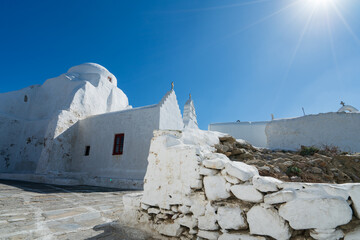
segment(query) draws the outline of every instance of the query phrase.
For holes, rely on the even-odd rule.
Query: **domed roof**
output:
[[[115,76],[111,73],[104,67],[96,63],[84,63],[70,68],[67,72],[68,73],[76,73],[81,75],[82,74],[89,74],[94,73],[98,74],[104,79],[106,79],[106,81],[110,81],[112,84],[116,86],[117,84],[117,80]]]
[[[70,68],[68,71],[68,73],[75,73],[73,72],[80,73],[100,73],[98,74],[105,73],[110,73],[106,68],[96,63],[84,63]]]

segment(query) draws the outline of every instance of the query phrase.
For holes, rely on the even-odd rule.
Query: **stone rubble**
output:
[[[271,156],[270,150],[260,150],[255,148],[243,141],[239,142],[229,136],[223,134],[193,129],[188,129],[184,132],[174,131],[156,131],[150,147],[148,170],[145,177],[144,191],[143,195],[124,196],[126,212],[121,218],[128,219],[130,215],[150,231],[162,234],[165,240],[174,237],[181,239],[260,240],[277,239],[281,240],[334,239],[356,239],[360,233],[359,227],[360,193],[360,183],[333,184],[292,182],[291,178],[284,173],[284,166],[290,167],[304,158],[300,155],[289,157],[288,153],[277,152],[273,153],[278,158],[284,154],[288,157],[282,159],[282,165],[260,165],[261,157],[257,161],[258,156]],[[310,179],[300,175],[296,178],[299,180]],[[167,139],[177,143],[167,146]],[[278,174],[263,174],[274,171]],[[247,159],[251,159],[252,163],[246,163]],[[313,173],[319,171],[312,168]],[[142,206],[150,206],[147,210]],[[275,170],[277,166],[280,171]]]

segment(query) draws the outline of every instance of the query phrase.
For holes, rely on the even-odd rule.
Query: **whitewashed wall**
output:
[[[158,129],[159,123],[159,108],[156,104],[151,106],[95,116],[79,121],[79,131],[77,135],[76,143],[72,153],[73,158],[72,162],[68,165],[67,172],[82,173],[92,177],[106,178],[98,182],[102,185],[111,186],[113,181],[115,184],[122,180],[125,182],[129,180],[142,181],[146,171],[147,161],[146,161],[150,145],[150,139],[152,138],[154,129]],[[124,147],[122,155],[112,155],[113,151],[114,136],[119,133],[124,133]],[[90,155],[85,157],[85,147],[90,145]],[[114,186],[118,188],[123,186]]]
[[[236,240],[257,240],[276,239],[280,240],[299,239],[304,239],[304,235],[311,235],[305,239],[329,240],[337,240],[341,239],[350,240],[360,239],[359,219],[360,215],[360,183],[338,184],[322,184],[287,182],[283,182],[275,178],[259,176],[258,170],[253,166],[238,162],[231,161],[223,154],[215,153],[214,145],[219,143],[219,133],[192,129],[186,129],[182,131],[155,131],[151,145],[148,160],[149,164],[145,178],[144,192],[127,195],[123,196],[124,210],[120,217],[119,223],[132,227],[136,227],[149,232],[159,239],[156,234],[183,239]]]
[[[158,105],[159,105],[160,111],[160,118],[159,129],[165,129],[180,130],[184,127],[183,122],[179,106],[178,104],[176,95],[174,90],[171,90],[164,96]]]
[[[243,139],[247,141],[253,145],[257,147],[267,147],[267,139],[265,133],[265,127],[268,122],[264,121],[262,122],[236,122],[222,123],[218,123],[210,124],[208,129],[212,131],[217,131],[231,135],[237,139]]]
[[[320,147],[324,145],[337,146],[343,151],[360,152],[360,113],[322,113],[324,114],[310,115],[297,118],[276,120],[269,122],[266,127],[267,143],[269,148],[274,149],[285,149],[294,150],[299,149],[301,145],[308,146],[314,145]]]

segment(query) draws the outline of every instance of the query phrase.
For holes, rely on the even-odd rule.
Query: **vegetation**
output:
[[[301,148],[299,152],[300,155],[305,156],[311,156],[320,151],[319,149],[313,146],[308,147],[306,146],[301,146]]]

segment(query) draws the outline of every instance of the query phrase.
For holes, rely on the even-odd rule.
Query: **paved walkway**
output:
[[[123,208],[122,200],[122,196],[128,192],[119,190],[99,187],[79,186],[60,186],[16,181],[0,180],[0,239],[74,239],[76,240],[85,239],[101,234],[91,229],[96,225],[116,220]]]

